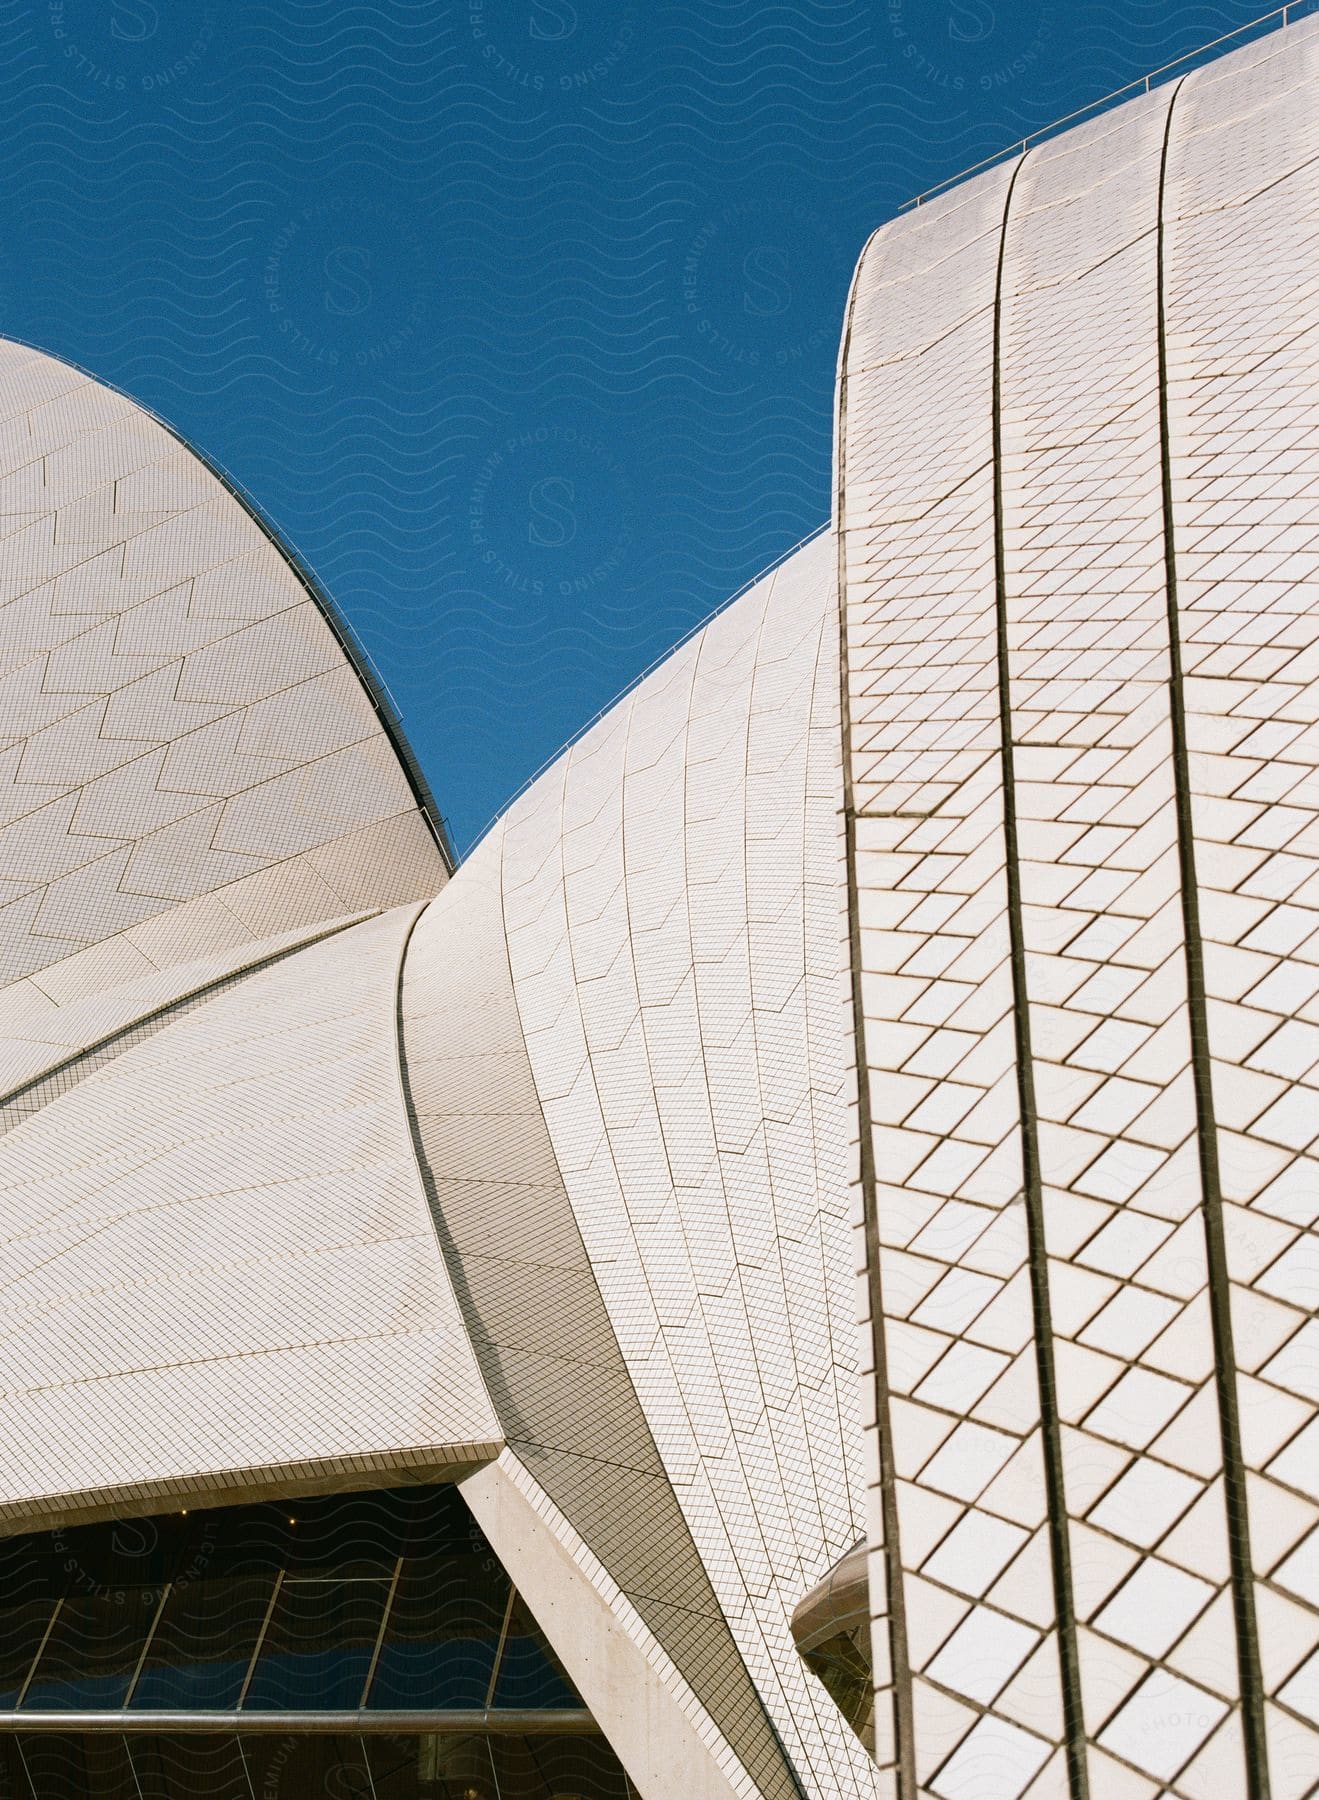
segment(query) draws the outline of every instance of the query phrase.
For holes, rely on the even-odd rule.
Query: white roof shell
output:
[[[177,1504],[180,1497],[454,1474],[644,1794],[1242,1800],[1303,1800],[1319,1766],[1319,1390],[1314,1381],[1319,894],[1319,487],[1316,483],[1319,22],[1295,26],[1030,151],[879,231],[858,267],[842,355],[836,524],[739,599],[627,696],[527,792],[451,882],[404,762],[315,593],[224,485],[141,410],[47,357],[0,348],[0,794],[0,1128],[0,1519],[10,1526]],[[792,1608],[864,1534],[870,1539],[878,1754],[872,1762],[792,1648]]]
[[[1310,1794],[1319,1765],[1319,1391],[1314,1380],[1319,1037],[1312,1022],[1319,911],[1315,718],[1319,716],[1319,313],[1319,19],[1309,18],[1092,119],[881,227],[858,266],[843,344],[838,438],[852,920],[861,1084],[858,1263],[864,1267],[879,1762],[903,1796],[1177,1795],[1187,1800]]]
[[[318,919],[431,894],[445,877],[447,852],[379,694],[332,620],[326,599],[234,489],[143,408],[65,363],[16,343],[0,342],[0,1032],[62,1000]]]

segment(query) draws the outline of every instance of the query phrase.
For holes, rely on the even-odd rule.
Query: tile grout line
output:
[[[1015,186],[1027,160],[1024,154],[1014,168],[1005,196],[994,297],[992,435],[996,637],[1005,872],[1025,1209],[1042,1447],[1064,1723],[1064,1746],[1070,1800],[1089,1800],[1088,1765],[1053,1337],[1031,1026],[1017,821],[1007,600],[1002,412],[1002,336],[1007,238]]]
[[[1243,1456],[1208,1024],[1203,942],[1200,922],[1178,594],[1168,370],[1166,267],[1166,194],[1175,107],[1183,83],[1179,80],[1169,103],[1160,167],[1157,238],[1157,316],[1160,448],[1169,675],[1169,704],[1192,1069],[1210,1311],[1222,1453],[1229,1562],[1249,1800],[1269,1800],[1270,1790],[1262,1669],[1255,1606],[1245,1465]]]
[[[728,1633],[738,1668],[755,1694],[759,1693],[701,1556],[688,1519],[665,1464],[621,1346],[554,1151],[543,1099],[537,1088],[516,987],[508,937],[504,875],[507,842],[501,835],[493,880],[495,916],[497,920],[495,962],[507,980],[515,1042],[525,1065],[537,1119],[553,1157],[553,1180],[562,1191],[573,1242],[581,1248],[582,1268],[598,1303],[618,1365],[654,1461],[653,1474],[672,1502],[685,1539],[698,1561],[713,1611],[698,1616]],[[400,963],[395,1018],[399,1067],[409,1140],[440,1251],[461,1317],[470,1324],[476,1317],[470,1286],[463,1268],[463,1257],[439,1205],[434,1171],[421,1128],[421,1114],[413,1093],[407,1047],[408,1019],[406,1005],[407,961],[418,925],[428,908],[443,899],[444,888],[435,900],[422,904],[409,930]],[[717,1716],[699,1696],[691,1650],[681,1661],[669,1650],[653,1611],[656,1595],[637,1591],[637,1584],[598,1556],[599,1567],[662,1651],[700,1711],[687,1715],[704,1742],[703,1718],[725,1748],[745,1769],[746,1761],[736,1747],[725,1703]],[[580,1533],[566,1509],[569,1500],[558,1481],[552,1489],[530,1474],[522,1458],[531,1439],[525,1430],[514,1437],[503,1437],[502,1443],[580,1540]],[[763,1721],[792,1784],[791,1793],[800,1800],[803,1792],[767,1707],[761,1700],[757,1716]],[[482,1383],[490,1393],[481,1347],[497,1351],[498,1346],[483,1327],[473,1339],[473,1350]],[[601,1457],[604,1466],[644,1474],[635,1464]],[[507,818],[497,821],[485,843],[508,830]],[[509,1428],[491,1396],[490,1403],[501,1432]],[[707,1742],[712,1755],[721,1754]],[[591,1067],[588,1047],[586,1066]]]
[[[856,832],[857,813],[853,780],[847,620],[846,505],[846,440],[849,360],[856,298],[867,253],[863,250],[848,299],[839,363],[836,447],[836,529],[838,566],[840,706],[845,870],[860,1181],[866,1253],[870,1343],[880,1481],[897,1789],[899,1800],[917,1800],[914,1704],[900,1544],[880,1266],[877,1189],[866,1045]]]

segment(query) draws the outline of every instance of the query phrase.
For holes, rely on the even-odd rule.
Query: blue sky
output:
[[[237,476],[319,573],[383,675],[461,848],[566,737],[687,630],[826,517],[836,336],[850,272],[866,235],[914,192],[1264,10],[1254,0],[387,0],[0,0],[0,292],[5,332],[72,359],[141,399]]]

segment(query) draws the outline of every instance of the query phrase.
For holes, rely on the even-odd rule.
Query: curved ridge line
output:
[[[853,782],[847,613],[846,505],[846,442],[849,360],[856,303],[862,272],[876,232],[865,246],[858,261],[847,300],[838,365],[834,526],[838,560],[839,667],[844,839],[848,941],[859,1159],[867,1271],[870,1346],[874,1391],[883,1530],[895,1759],[898,1800],[919,1800],[916,1770],[914,1702],[900,1543],[880,1262],[876,1174],[866,1047],[856,833],[857,815]]]
[[[1221,1443],[1232,1606],[1237,1654],[1248,1800],[1270,1800],[1271,1788],[1265,1710],[1265,1694],[1256,1613],[1248,1502],[1231,1309],[1231,1288],[1225,1238],[1198,888],[1179,608],[1168,367],[1166,265],[1166,193],[1175,106],[1187,76],[1173,90],[1166,121],[1158,193],[1157,272],[1157,320],[1160,452],[1168,648],[1168,690],[1192,1072],[1210,1314]]]
[[[209,998],[230,983],[261,972],[296,952],[381,915],[385,909],[375,908],[310,925],[306,934],[275,950],[269,950],[199,984],[89,1041],[11,1088],[0,1090],[0,1136],[26,1122],[26,1118],[6,1125],[7,1110],[25,1096],[117,1042],[121,1038],[149,1028],[152,1034],[173,1022],[170,1015]],[[36,1112],[60,1096],[54,1095],[26,1117],[34,1117]],[[260,951],[259,941],[249,947],[254,951]]]
[[[669,1495],[714,1609],[708,1617],[721,1623],[738,1665],[759,1705],[759,1715],[797,1796],[803,1795],[795,1770],[738,1643],[657,1443],[652,1426],[622,1348],[562,1170],[532,1061],[508,942],[504,866],[506,846],[503,835],[505,822],[501,817],[487,835],[502,834],[493,848],[493,907],[497,912],[498,955],[508,981],[517,1050],[524,1064],[530,1090],[571,1227],[571,1233],[581,1251],[583,1270],[597,1299],[621,1373],[654,1462],[654,1474]],[[407,1051],[408,1024],[405,1001],[408,959],[416,929],[437,898],[421,903],[401,949],[396,997],[395,1028],[400,1088],[405,1106],[410,1144],[444,1266],[503,1445],[517,1460],[582,1542],[587,1541],[558,1498],[523,1462],[518,1440],[510,1441],[508,1427],[492,1395],[476,1339],[467,1327],[471,1314],[470,1287],[463,1268],[463,1258],[436,1195],[434,1167],[427,1152],[412,1091]],[[634,1583],[625,1589],[613,1555],[607,1563],[603,1553],[586,1545],[680,1678],[702,1716],[709,1723],[728,1755],[761,1792],[764,1784],[751,1771],[749,1758],[738,1748],[728,1722],[726,1704],[718,1715],[704,1700],[689,1671],[690,1657],[680,1660],[645,1609],[657,1596],[636,1593]],[[605,1457],[592,1460],[637,1474],[636,1465]],[[585,1457],[591,1453],[576,1449],[559,1453]],[[587,1046],[587,1066],[595,1076]],[[687,1715],[700,1730],[694,1715]]]
[[[435,900],[431,899],[415,903],[399,943],[394,968],[390,1032],[396,1099],[403,1116],[407,1142],[421,1200],[455,1311],[462,1324],[468,1365],[475,1374],[492,1423],[497,1432],[495,1456],[507,1445],[507,1429],[494,1399],[478,1349],[467,1324],[467,1315],[459,1290],[455,1270],[456,1261],[441,1225],[441,1212],[434,1199],[433,1176],[425,1150],[414,1101],[406,1051],[405,987],[409,954],[417,928]]]
[[[718,603],[711,612],[686,629],[677,640],[659,653],[653,661],[632,677],[562,744],[535,769],[480,830],[468,854],[484,841],[539,780],[570,752],[623,700],[641,686],[643,682],[753,588],[773,574],[795,554],[828,528],[827,523],[813,528],[749,579],[731,595]]]
[[[404,733],[398,709],[363,646],[359,645],[346,619],[315,574],[260,505],[227,470],[139,399],[69,359],[7,332],[1,341],[35,352],[101,388],[116,394],[154,422],[212,475],[245,512],[293,574],[320,613],[381,722],[381,728],[396,757],[415,800],[450,876],[456,871],[457,860],[444,819],[420,765]]]
[[[1064,1729],[1064,1747],[1070,1800],[1089,1800],[1088,1763],[1055,1359],[1031,1027],[1029,982],[1018,839],[1007,588],[1003,446],[1002,351],[1006,254],[1013,196],[1029,152],[1020,157],[1006,186],[994,297],[992,439],[996,643],[1005,872],[1023,1181],[1045,1492]]]

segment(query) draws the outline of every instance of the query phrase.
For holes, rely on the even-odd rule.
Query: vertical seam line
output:
[[[124,1711],[131,1707],[133,1696],[136,1690],[160,1620],[175,1584],[172,1577],[163,1583],[161,1595],[144,1638],[142,1646],[121,1704]]]
[[[282,1566],[276,1573],[271,1593],[234,1708],[235,1712],[241,1711],[245,1704],[268,1633],[271,1620],[281,1595],[287,1570]]]
[[[380,1624],[377,1632],[359,1701],[359,1710],[365,1710],[375,1677],[394,1607],[405,1558],[401,1553],[396,1560],[382,1611]],[[492,1702],[487,1694],[487,1710]]]
[[[847,912],[858,1131],[859,1175],[862,1196],[871,1349],[887,1591],[886,1595],[898,1800],[917,1800],[913,1698],[891,1432],[877,1209],[877,1187],[867,1061],[857,871],[856,810],[853,778],[847,622],[846,499],[846,441],[849,361],[856,301],[869,243],[859,262],[847,306],[839,364],[837,441],[836,520],[840,657],[840,713]]]
[[[62,1612],[67,1595],[61,1594],[54,1602],[52,1612],[13,1704],[16,1711],[21,1710],[46,1647]]]
[[[1005,536],[1005,507],[1002,429],[1002,348],[1007,237],[1015,186],[1027,159],[1024,155],[1015,166],[1005,197],[994,300],[992,436],[996,643],[1003,797],[1004,853],[1023,1177],[1040,1422],[1064,1726],[1064,1749],[1071,1800],[1089,1800],[1089,1782],[1052,1325],[1036,1095],[1034,1079],[1015,787],[1015,749],[1012,718]]]
[[[1157,306],[1160,448],[1169,670],[1169,703],[1192,1070],[1210,1312],[1221,1441],[1231,1589],[1238,1664],[1247,1789],[1250,1800],[1269,1800],[1270,1790],[1262,1673],[1255,1606],[1245,1469],[1242,1445],[1209,1038],[1203,944],[1200,921],[1179,610],[1172,467],[1167,332],[1166,253],[1166,195],[1174,113],[1184,76],[1170,99],[1161,159],[1158,208]]]
[[[486,1712],[492,1710],[495,1704],[495,1695],[502,1669],[513,1611],[518,1598],[518,1590],[509,1574],[510,1585],[488,1683],[484,1705]]]

